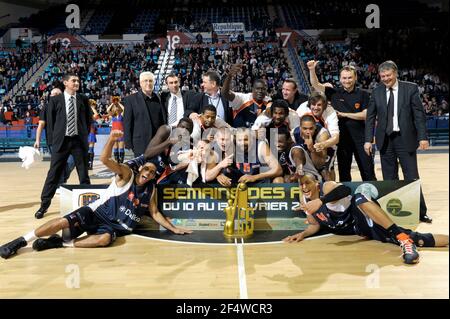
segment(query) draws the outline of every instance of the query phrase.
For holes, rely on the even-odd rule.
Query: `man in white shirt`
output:
[[[380,154],[382,171],[384,180],[399,180],[398,167],[398,162],[400,162],[405,180],[414,180],[419,178],[416,149],[426,150],[429,146],[427,134],[425,112],[420,98],[417,84],[398,80],[398,67],[393,61],[384,61],[378,68],[381,84],[373,90],[367,111],[364,149],[368,155],[373,154],[372,143],[375,136],[376,144]],[[420,221],[430,223],[432,219],[428,216],[425,201],[421,191],[420,206]]]
[[[215,70],[208,70],[202,77],[202,84],[203,92],[198,93],[192,92],[192,94],[186,97],[185,112],[185,116],[189,116],[194,121],[198,119],[198,115],[205,105],[213,105],[217,111],[217,117],[220,118],[229,124],[231,124],[232,118],[231,110],[229,107],[229,102],[222,93],[220,89],[220,76]]]
[[[181,118],[183,118],[185,111],[185,102],[186,98],[185,95],[189,93],[180,91],[180,83],[179,79],[177,75],[172,73],[167,76],[165,80],[167,87],[169,91],[161,96],[163,105],[168,114],[167,118],[168,120],[168,125],[172,127],[176,126]]]
[[[327,149],[332,148],[336,150],[339,139],[340,130],[339,132],[338,118],[336,111],[328,104],[326,96],[320,92],[313,92],[310,96],[307,102],[302,103],[296,111],[300,118],[306,114],[312,115],[318,124],[319,122],[323,127],[327,129],[331,137],[324,141],[314,144],[314,148],[316,152],[321,152]],[[330,171],[330,179],[335,180],[334,164],[331,162]]]

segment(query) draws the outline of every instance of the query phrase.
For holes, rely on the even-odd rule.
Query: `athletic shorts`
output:
[[[354,195],[354,198],[349,208],[352,215],[355,221],[355,230],[356,234],[365,237],[369,239],[396,244],[398,245],[398,241],[390,235],[390,233],[384,228],[365,215],[357,206],[370,201],[362,194],[359,193]],[[435,240],[431,233],[421,233],[412,231],[412,230],[399,227],[400,231],[409,235],[410,237],[418,247],[435,247]]]
[[[110,244],[112,244],[116,238],[117,234],[111,226],[103,222],[97,217],[92,209],[88,206],[83,206],[72,212],[63,217],[69,221],[70,238],[73,239],[77,238],[85,232],[89,235],[99,235],[107,233],[110,234],[111,239]]]
[[[92,133],[89,133],[88,138],[88,143],[95,143],[97,142],[96,138],[96,134]]]

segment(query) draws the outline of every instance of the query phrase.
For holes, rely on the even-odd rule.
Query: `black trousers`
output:
[[[380,150],[380,154],[383,178],[385,180],[399,180],[399,162],[401,167],[405,180],[415,180],[419,178],[417,159],[417,154],[416,150],[410,152],[405,149],[400,133],[395,132],[389,136],[386,135],[382,149]],[[422,190],[420,188],[420,216],[426,215],[427,209]]]
[[[368,156],[364,150],[364,138],[354,140],[351,136],[341,137],[337,150],[338,168],[340,182],[348,182],[352,180],[351,173],[351,167],[353,156],[354,156],[357,163],[360,174],[363,181],[375,181],[376,177],[374,167],[374,160],[372,156]]]
[[[73,156],[79,178],[80,184],[90,184],[90,179],[88,173],[88,151],[85,147],[79,136],[67,137],[67,135],[61,148],[58,152],[53,151],[51,155],[51,161],[50,166],[44,185],[41,195],[41,208],[47,209],[50,205],[57,188],[60,180],[64,173],[69,155]]]

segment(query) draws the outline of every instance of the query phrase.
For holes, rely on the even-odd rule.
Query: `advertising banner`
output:
[[[213,27],[213,29],[218,35],[222,35],[226,34],[229,35],[233,33],[245,32],[245,27],[244,23],[240,22],[234,22],[232,23],[212,23]]]
[[[236,189],[223,187],[219,185],[211,185],[192,187],[181,185],[158,185],[158,203],[160,211],[177,225],[186,227],[196,230],[223,230],[225,219],[224,209],[227,205],[227,201]],[[305,228],[306,217],[304,213],[296,211],[292,208],[298,205],[301,192],[297,184],[259,184],[248,188],[249,205],[255,209],[255,230],[301,230]],[[353,193],[362,193],[378,203],[394,222],[402,226],[410,228],[418,224],[419,216],[420,181],[378,181],[376,182],[355,182],[343,183],[351,188]],[[86,205],[100,197],[101,193],[108,185],[63,185],[61,195],[61,214],[65,215],[81,206]],[[157,225],[152,222],[153,227]]]

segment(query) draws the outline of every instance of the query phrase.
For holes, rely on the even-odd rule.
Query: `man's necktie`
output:
[[[168,123],[169,125],[173,125],[176,122],[177,118],[177,97],[175,96],[174,95],[172,101],[171,106],[169,112],[169,119]]]
[[[76,123],[75,114],[75,100],[73,96],[71,96],[69,102],[68,125],[68,136],[72,136],[75,135],[75,127]]]
[[[394,98],[393,89],[391,88],[389,88],[390,92],[389,98],[387,106],[387,122],[386,133],[388,136],[392,134],[394,130],[393,126],[394,108]]]

